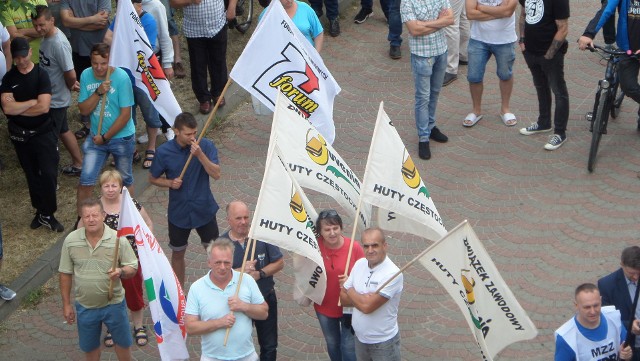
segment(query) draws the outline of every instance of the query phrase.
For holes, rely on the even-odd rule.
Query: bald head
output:
[[[247,205],[243,201],[234,200],[228,204],[226,208],[227,218],[230,228],[231,236],[235,239],[245,239],[248,235],[250,225],[249,210]]]

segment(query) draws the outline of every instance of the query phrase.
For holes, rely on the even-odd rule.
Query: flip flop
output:
[[[483,115],[477,115],[474,113],[469,113],[465,118],[463,122],[463,126],[468,127],[472,127],[483,118]]]
[[[515,115],[512,113],[503,113],[505,114],[501,114],[500,117],[505,126],[512,127],[510,126],[514,126],[517,124],[517,120]]]

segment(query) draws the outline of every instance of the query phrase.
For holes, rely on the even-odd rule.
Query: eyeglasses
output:
[[[324,210],[319,213],[318,218],[320,220],[329,218],[338,217],[339,216],[336,210],[332,209],[328,209],[330,210]]]

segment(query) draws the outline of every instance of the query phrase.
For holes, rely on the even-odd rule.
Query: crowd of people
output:
[[[59,271],[65,321],[78,324],[79,344],[88,359],[100,359],[100,345],[114,347],[119,360],[130,360],[130,345],[146,346],[149,338],[143,320],[144,301],[142,275],[134,240],[116,237],[123,186],[134,192],[133,164],[138,158],[135,142],[147,143],[143,164],[153,185],[170,190],[167,218],[171,265],[180,284],[185,285],[185,256],[191,231],[195,229],[206,252],[210,271],[188,289],[185,324],[188,334],[201,336],[202,360],[277,360],[278,316],[274,276],[284,268],[283,253],[275,246],[256,240],[255,258],[244,259],[251,221],[248,205],[236,199],[224,207],[230,229],[221,235],[216,218],[219,206],[211,190],[211,181],[221,178],[218,151],[211,139],[196,142],[197,122],[191,113],[180,113],[171,128],[134,84],[129,70],[108,67],[113,24],[111,0],[26,0],[34,10],[7,7],[1,14],[0,105],[7,118],[10,138],[26,178],[35,215],[29,226],[61,232],[66,228],[55,219],[57,178],[59,167],[58,138],[64,143],[72,163],[61,168],[63,174],[79,176],[77,195],[78,224],[64,241]],[[543,148],[555,151],[566,141],[569,102],[564,73],[564,56],[568,47],[569,0],[380,0],[388,25],[389,57],[401,59],[402,23],[407,27],[415,87],[415,113],[420,159],[431,158],[430,140],[447,143],[448,138],[436,125],[436,107],[441,89],[456,80],[459,66],[466,66],[472,108],[461,124],[472,128],[482,119],[483,75],[490,57],[495,56],[501,99],[500,117],[505,126],[516,126],[517,118],[510,106],[516,43],[529,67],[538,96],[539,120],[520,130],[522,136],[554,131]],[[327,289],[322,303],[313,305],[331,360],[401,360],[397,313],[403,286],[402,274],[394,278],[398,268],[386,254],[389,246],[380,228],[363,230],[360,242],[342,236],[343,221],[335,210],[324,210],[316,221],[319,245],[327,275]],[[183,30],[189,53],[191,86],[202,114],[210,113],[214,102],[224,106],[223,88],[227,81],[227,22],[235,18],[236,0],[131,0],[167,78],[186,76],[173,9],[183,9]],[[607,354],[640,361],[640,341],[623,345],[628,331],[640,335],[639,313],[631,308],[640,271],[640,247],[624,249],[620,269],[597,283],[580,285],[575,292],[576,316],[556,331],[556,360],[575,360],[613,342]],[[340,35],[337,0],[310,1],[280,0],[287,14],[318,51],[322,50],[324,30],[319,20],[325,8],[331,37]],[[604,2],[578,42],[581,50],[593,45],[593,38],[604,26],[606,43],[613,47],[615,28],[611,24],[621,0]],[[630,32],[640,20],[640,4],[625,2],[629,7],[618,20],[617,45],[621,50],[640,51],[640,35]],[[639,103],[638,60],[622,59],[619,65],[622,91]],[[72,91],[77,91],[82,127],[72,134],[67,117]],[[354,22],[362,25],[372,14],[373,0],[362,0]],[[147,132],[136,140],[135,109],[139,108]],[[12,300],[16,293],[0,284],[1,299]],[[151,230],[154,224],[141,205],[133,201]],[[222,347],[226,329],[231,329],[232,346]],[[260,351],[256,353],[251,334],[255,325]],[[115,247],[121,249],[116,268],[111,263]],[[115,170],[102,171],[111,155]],[[156,137],[162,132],[168,140],[157,147]],[[516,33],[516,7],[520,3],[519,29]],[[92,197],[97,182],[100,187],[100,199]],[[251,277],[238,286],[241,272]],[[2,238],[0,230],[0,266],[2,259]],[[551,115],[553,93],[555,110]]]

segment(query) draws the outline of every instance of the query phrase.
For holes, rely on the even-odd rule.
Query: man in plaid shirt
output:
[[[183,9],[183,31],[187,41],[190,60],[192,89],[200,105],[199,112],[207,115],[212,109],[212,102],[218,100],[227,81],[226,51],[227,47],[227,31],[226,22],[234,19],[237,0],[230,0],[226,10],[223,0],[170,0],[170,7]],[[207,71],[210,78],[211,87],[209,88],[207,82]],[[225,104],[224,97],[220,101],[220,107]]]
[[[411,54],[411,62],[415,85],[415,115],[419,141],[419,158],[424,159],[431,159],[431,154],[429,144],[430,139],[443,143],[448,141],[448,137],[441,132],[435,125],[435,117],[437,101],[443,82],[447,64],[447,45],[443,28],[453,24],[454,22],[453,14],[449,0],[402,0],[400,10],[402,22],[406,24],[409,34],[409,43]]]

